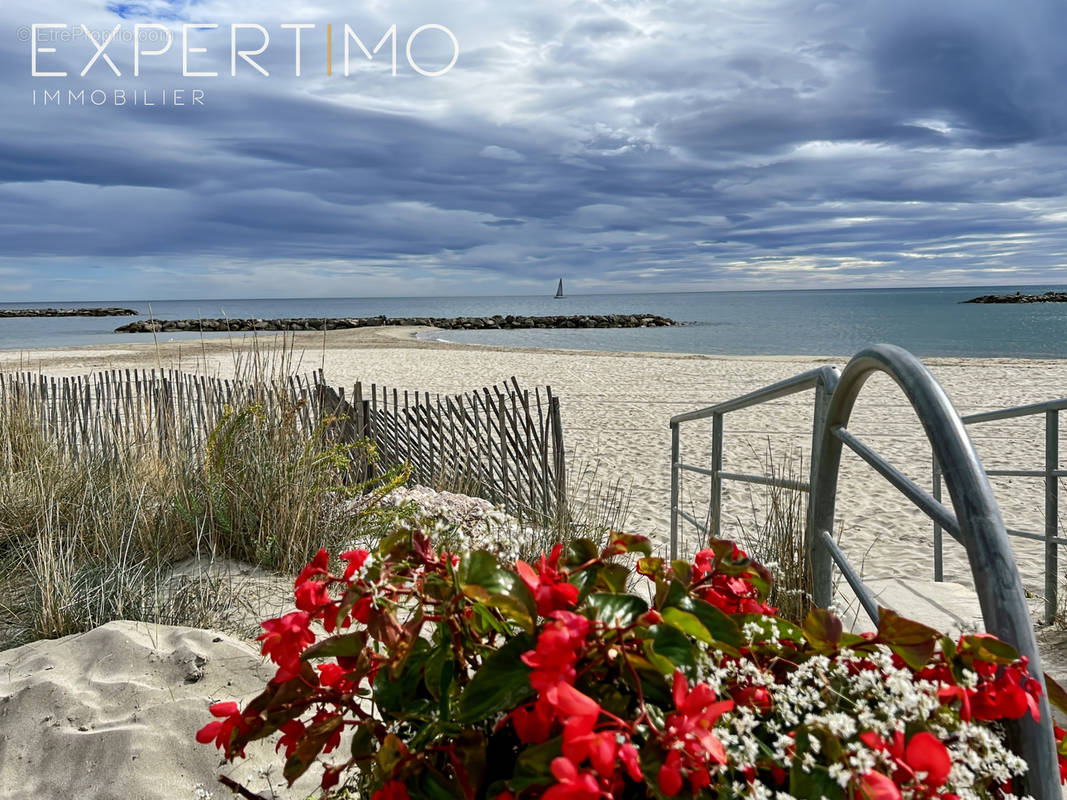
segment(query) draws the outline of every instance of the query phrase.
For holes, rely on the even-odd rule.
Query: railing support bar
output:
[[[1046,410],[1045,429],[1045,575],[1045,620],[1049,625],[1054,621],[1057,612],[1058,566],[1058,546],[1056,542],[1058,530],[1058,496],[1059,444],[1058,409]]]
[[[828,492],[819,484],[822,450],[831,400],[839,377],[838,371],[834,369],[823,373],[816,382],[813,414],[812,443],[809,470],[809,492],[805,533],[805,546],[811,571],[812,589],[812,598],[815,605],[825,608],[832,604],[832,556],[823,539],[818,533],[815,519],[830,520],[824,527],[833,531],[833,509],[836,486],[830,487]],[[829,515],[824,506],[829,503]]]
[[[936,518],[933,523],[934,559],[934,582],[943,582],[944,578],[943,571],[943,541],[942,528]],[[936,456],[932,456],[932,489],[933,497],[938,503],[942,503],[942,484],[941,471]]]
[[[720,411],[712,416],[711,489],[711,516],[708,531],[711,538],[718,538],[721,530],[722,476],[723,444],[723,415]],[[703,541],[700,546],[707,545]]]
[[[672,421],[670,426],[672,443],[671,458],[671,500],[670,531],[670,557],[672,561],[678,558],[678,518],[679,496],[680,466],[680,434],[678,422]]]
[[[877,626],[879,619],[878,607],[862,580],[828,532],[820,529],[818,533],[820,539],[841,571],[842,575],[853,590],[857,598],[873,623]]]

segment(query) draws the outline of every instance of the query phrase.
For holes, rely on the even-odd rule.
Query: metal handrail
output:
[[[1045,485],[1044,534],[1006,528],[1008,535],[1031,540],[1043,541],[1045,545],[1044,574],[1044,615],[1046,623],[1053,623],[1058,610],[1058,547],[1066,542],[1058,537],[1059,497],[1059,479],[1067,476],[1067,472],[1059,468],[1059,411],[1067,409],[1067,398],[962,416],[962,422],[967,425],[1021,418],[1041,414],[1045,414],[1045,468],[1040,470],[1016,469],[998,469],[986,470],[986,476],[1043,477]],[[933,528],[934,538],[934,581],[943,581],[943,543],[941,526],[935,520]],[[934,495],[939,497],[941,486],[941,472],[935,457],[932,464]]]
[[[942,472],[967,552],[986,630],[1015,647],[1029,662],[1044,691],[1043,673],[1025,597],[1004,524],[991,487],[960,417],[937,380],[921,362],[905,350],[891,345],[878,345],[858,353],[844,369],[831,400],[818,450],[818,472],[812,482],[807,548],[812,570],[814,603],[825,607],[831,603],[833,555],[820,534],[832,532],[842,441],[833,431],[845,430],[860,390],[869,377],[881,372],[892,378],[905,394],[922,425]],[[1028,715],[1010,722],[1009,732],[1014,749],[1030,767],[1023,779],[1024,791],[1046,800],[1060,797],[1057,759],[1047,693],[1040,698],[1041,721],[1036,722]]]
[[[672,417],[671,558],[677,557],[678,516],[704,530],[696,519],[679,508],[680,473],[691,466],[680,463],[679,423],[711,417],[713,422],[712,468],[695,470],[712,476],[711,521],[716,534],[721,510],[721,482],[724,477],[752,481],[753,476],[722,472],[723,414],[815,387],[806,541],[806,550],[812,572],[814,603],[826,608],[832,600],[832,573],[835,562],[871,618],[877,622],[878,607],[831,536],[842,447],[847,445],[934,520],[939,542],[942,525],[965,544],[986,629],[1017,649],[1029,662],[1034,675],[1045,689],[1041,664],[1020,578],[1008,540],[1008,534],[986,475],[961,419],[935,378],[914,356],[899,347],[878,345],[858,353],[840,373],[826,366],[730,401]],[[922,424],[932,448],[952,501],[952,511],[941,503],[939,477],[930,495],[846,430],[858,393],[867,379],[878,372],[888,374],[903,391]],[[1028,772],[1021,780],[1021,790],[1041,800],[1060,798],[1056,749],[1046,692],[1040,702],[1040,722],[1028,716],[1006,723],[1012,748],[1028,763]],[[1065,400],[1015,409],[972,416],[967,420],[977,422],[1047,412],[1046,446],[1053,431],[1058,436],[1055,413],[1067,407]],[[1047,455],[1045,476],[1059,473],[1058,463],[1050,464]]]
[[[672,436],[671,477],[671,512],[670,559],[678,558],[678,532],[680,519],[690,522],[704,535],[710,532],[704,526],[679,508],[681,472],[687,471],[708,475],[712,477],[711,518],[712,523],[717,529],[721,502],[722,479],[771,485],[807,491],[810,486],[786,481],[773,482],[764,477],[722,471],[723,415],[811,389],[816,389],[815,414],[815,426],[817,430],[820,413],[837,383],[839,373],[835,367],[823,366],[727,401],[705,408],[673,416],[670,421]],[[705,419],[711,417],[713,424],[712,447],[712,465],[710,469],[682,463],[680,459],[680,424]]]

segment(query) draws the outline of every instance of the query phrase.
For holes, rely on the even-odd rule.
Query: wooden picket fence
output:
[[[320,372],[270,381],[237,381],[173,371],[116,370],[75,377],[58,377],[26,372],[0,373],[0,408],[21,407],[49,438],[68,451],[113,452],[135,448],[153,448],[163,457],[173,448],[198,452],[228,410],[257,404],[270,414],[284,408],[308,434],[330,419],[329,434],[341,442],[371,441],[379,457],[377,467],[359,459],[353,463],[357,478],[370,477],[371,471],[408,463],[414,482],[482,496],[512,513],[552,520],[566,514],[566,468],[559,402],[550,389],[523,390],[516,381],[455,396],[405,390],[356,383],[350,394],[326,384]]]

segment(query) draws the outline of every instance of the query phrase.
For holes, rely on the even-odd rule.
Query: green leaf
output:
[[[397,763],[401,761],[407,751],[407,749],[400,738],[394,734],[390,733],[385,738],[380,749],[377,751],[376,759],[383,772],[388,775],[392,772]]]
[[[798,798],[825,798],[825,800],[843,800],[846,796],[844,791],[834,778],[830,776],[826,767],[816,764],[808,773],[798,768],[790,770],[790,777],[789,794]]]
[[[646,557],[638,560],[636,569],[639,574],[645,575],[654,579],[663,579],[665,572],[665,563],[662,558],[654,557]]]
[[[989,634],[973,634],[962,638],[959,648],[959,654],[968,654],[980,660],[1002,665],[1010,664],[1018,659],[1018,652],[1012,646]]]
[[[375,722],[372,721],[359,725],[356,729],[351,741],[351,754],[353,758],[362,758],[370,755],[378,748],[378,743],[371,729]]]
[[[941,638],[941,633],[920,623],[901,617],[892,610],[879,607],[878,638],[903,660],[911,669],[920,669],[929,662],[933,654],[936,642]]]
[[[598,558],[598,547],[593,541],[587,538],[578,538],[570,541],[564,549],[560,564],[561,568],[572,568],[594,560]]]
[[[557,736],[542,743],[524,748],[519,755],[515,764],[514,775],[507,783],[512,792],[517,794],[531,786],[546,784],[554,782],[550,769],[551,760],[561,755],[562,737]]]
[[[459,578],[464,594],[478,602],[497,609],[517,622],[528,631],[532,631],[536,612],[536,606],[532,593],[516,573],[499,567],[495,556],[485,551],[474,551],[460,566]]]
[[[658,598],[657,606],[661,608],[661,610],[672,606],[687,609],[691,607],[691,598],[687,587],[677,580],[672,580],[669,584],[665,595],[662,599]]]
[[[425,664],[430,656],[430,645],[425,639],[419,638],[415,642],[397,677],[391,678],[388,670],[382,669],[377,673],[373,686],[374,702],[384,711],[391,713],[408,713],[417,698]],[[429,693],[424,691],[423,699]]]
[[[596,593],[589,596],[586,601],[586,607],[592,611],[594,618],[612,627],[622,628],[634,624],[639,616],[648,610],[648,605],[642,598],[628,594],[604,593]]]
[[[629,568],[622,564],[611,563],[602,565],[596,572],[595,588],[605,592],[616,593],[626,593],[629,578],[632,574]]]
[[[457,719],[463,723],[471,723],[483,720],[500,711],[511,709],[535,693],[529,682],[530,669],[522,662],[520,655],[534,647],[533,638],[526,634],[521,634],[508,641],[487,659],[476,673],[461,695]]]
[[[695,663],[693,646],[685,635],[675,628],[668,625],[658,625],[654,637],[649,644],[654,654],[668,661],[671,666],[668,670],[662,670],[669,674],[676,667],[692,667]],[[650,657],[654,664],[662,669],[661,664]]]
[[[692,579],[692,566],[685,560],[678,559],[671,562],[671,567],[676,580],[688,585]]]
[[[673,583],[667,598],[669,603],[665,604],[664,615],[670,606],[687,612],[696,617],[713,638],[716,647],[732,655],[739,655],[736,649],[742,645],[742,639],[738,623],[727,614],[711,604],[701,599],[692,597],[678,583]]]
[[[1067,714],[1067,693],[1061,685],[1045,672],[1044,675],[1049,703],[1062,712]]]
[[[694,614],[676,607],[666,608],[662,613],[664,623],[671,626],[696,639],[706,644],[712,644],[714,639],[708,630]]]
[[[334,636],[316,643],[307,648],[301,655],[301,660],[307,660],[313,658],[342,657],[358,657],[366,648],[366,634],[363,630],[346,634]]]
[[[803,624],[803,632],[808,641],[817,649],[822,650],[836,648],[843,631],[843,626],[840,620],[826,609],[815,607],[809,613]]]
[[[412,796],[429,800],[453,800],[462,796],[462,792],[454,782],[448,780],[435,769],[431,767],[420,770]]]

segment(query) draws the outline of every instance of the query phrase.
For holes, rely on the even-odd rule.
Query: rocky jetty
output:
[[[301,318],[262,319],[143,320],[130,323],[114,329],[119,333],[200,332],[302,331],[339,330],[366,327],[389,326],[414,326],[453,330],[600,328],[638,328],[671,326],[679,324],[668,318],[651,314],[610,314],[606,315],[539,316],[525,316],[457,317],[453,318],[425,317]]]
[[[962,301],[964,303],[993,304],[1016,303],[1034,303],[1067,302],[1067,292],[1049,291],[1043,293],[1025,295],[1020,292],[1004,295],[985,295]]]
[[[125,308],[110,307],[106,308],[76,308],[72,309],[60,308],[8,309],[0,309],[0,318],[15,317],[93,317],[116,316],[134,316],[140,313],[136,310]]]

